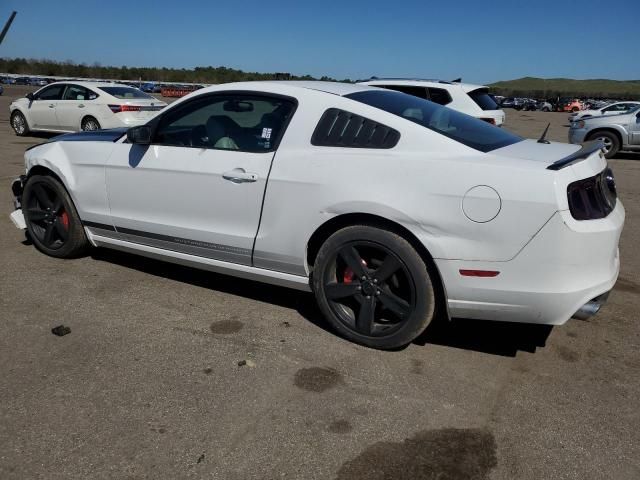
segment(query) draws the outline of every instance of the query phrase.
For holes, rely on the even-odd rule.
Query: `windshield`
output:
[[[112,87],[97,87],[108,94],[120,99],[154,99],[156,98],[135,88],[123,86],[116,86]]]
[[[417,97],[393,91],[362,91],[346,95],[347,98],[375,107],[406,119],[479,151],[487,152],[519,142],[524,139],[483,121],[454,110]]]

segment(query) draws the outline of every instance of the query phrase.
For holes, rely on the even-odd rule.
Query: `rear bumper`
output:
[[[625,214],[623,204],[619,200],[614,211],[605,219],[579,222],[573,219],[567,211],[557,212],[515,258],[506,262],[489,262],[450,260],[436,260],[447,292],[449,310],[452,317],[557,325],[563,324],[577,313],[585,304],[610,291],[617,280],[620,263],[618,249],[619,238],[624,224]],[[501,272],[493,278],[463,277],[459,272],[464,269],[490,270]]]

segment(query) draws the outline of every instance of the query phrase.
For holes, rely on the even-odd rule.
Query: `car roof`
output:
[[[124,84],[113,82],[100,82],[86,81],[66,80],[54,82],[46,86],[61,84],[71,84],[85,87],[89,88],[92,87],[96,88],[105,87],[124,87],[135,88]]]
[[[373,88],[365,85],[339,82],[317,81],[293,81],[287,80],[283,81],[273,80],[268,80],[264,81],[258,81],[238,82],[214,85],[197,91],[203,93],[219,91],[220,87],[229,88],[236,88],[244,86],[249,86],[253,88],[263,86],[267,87],[272,86],[285,86],[304,89],[321,91],[327,93],[342,96],[362,91],[369,90]]]
[[[378,85],[396,85],[419,86],[429,86],[442,88],[450,85],[453,86],[460,86],[464,92],[468,92],[483,88],[487,88],[489,86],[466,83],[445,81],[436,79],[402,78],[379,78],[377,79],[367,80],[359,83],[373,86]]]

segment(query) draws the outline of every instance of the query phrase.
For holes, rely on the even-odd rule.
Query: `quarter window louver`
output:
[[[334,108],[326,110],[321,118],[312,136],[311,143],[316,146],[325,146],[355,148],[367,148],[386,149],[393,148],[399,141],[400,133],[394,129],[356,114]]]

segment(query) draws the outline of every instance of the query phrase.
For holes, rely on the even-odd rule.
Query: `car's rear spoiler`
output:
[[[582,148],[574,153],[555,162],[546,168],[550,170],[559,170],[580,161],[585,159],[595,152],[602,149],[605,146],[601,140],[593,140],[583,144]]]

